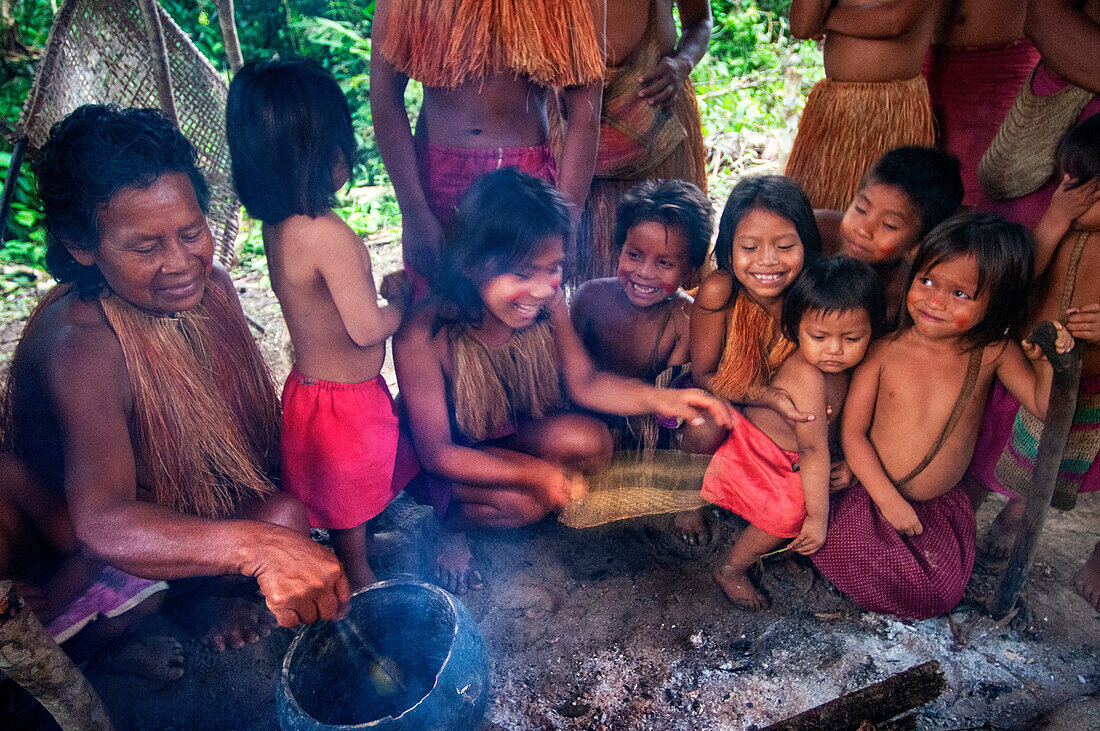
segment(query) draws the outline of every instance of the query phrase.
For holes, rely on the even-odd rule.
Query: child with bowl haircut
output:
[[[838,452],[840,419],[852,369],[862,360],[872,339],[882,334],[885,327],[885,305],[881,283],[869,265],[844,256],[825,259],[806,267],[784,295],[781,320],[785,334],[799,346],[783,363],[772,380],[772,386],[786,390],[798,408],[815,416],[814,421],[790,423],[771,408],[746,406],[726,441],[716,450],[704,478],[701,497],[744,517],[749,523],[713,575],[734,605],[752,611],[765,608],[769,601],[753,585],[747,572],[758,560],[792,538],[789,548],[806,556],[816,552],[825,540],[828,522],[831,455]]]
[[[689,316],[692,300],[681,288],[692,285],[706,260],[714,225],[714,213],[707,198],[694,184],[679,180],[640,183],[627,193],[618,207],[615,237],[618,259],[617,276],[586,281],[578,288],[572,304],[572,320],[597,368],[625,376],[651,381],[668,368],[689,362]]]
[[[347,182],[356,157],[349,105],[331,74],[312,61],[268,59],[250,61],[240,69],[231,84],[227,106],[227,128],[236,188],[249,213],[263,221],[263,241],[272,284],[288,327],[297,358],[284,387],[281,450],[281,487],[305,503],[312,526],[329,529],[336,555],[343,564],[353,591],[375,582],[367,557],[372,539],[364,524],[383,510],[418,470],[411,446],[399,438],[397,413],[381,371],[387,339],[397,330],[408,295],[398,287],[390,305],[379,307],[368,251],[361,238],[332,210],[333,194]]]
[[[1100,490],[1100,462],[1096,458],[1100,448],[1100,116],[1094,116],[1064,134],[1055,153],[1063,178],[1048,209],[1033,231],[1036,249],[1036,274],[1029,326],[1045,320],[1060,320],[1082,346],[1082,373],[1074,418],[1057,479],[1070,490],[1090,493]],[[1019,495],[1029,484],[1042,427],[1003,386],[997,385],[991,398],[968,476],[980,486],[1010,496],[1010,501],[994,523],[986,550],[995,558],[1006,558],[1022,522],[1026,502]],[[1100,543],[1075,581],[1075,589],[1100,612]]]
[[[882,279],[886,293],[889,325],[895,324],[901,307],[908,274],[908,262],[920,241],[936,226],[957,212],[964,195],[959,160],[949,153],[932,147],[906,146],[891,150],[878,159],[861,180],[858,191],[845,211],[816,210],[815,214],[822,236],[824,249],[828,253],[840,252],[871,265]]]

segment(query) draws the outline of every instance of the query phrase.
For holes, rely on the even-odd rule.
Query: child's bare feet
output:
[[[436,562],[436,583],[451,593],[459,595],[464,594],[469,590],[480,590],[484,585],[483,579],[478,570],[471,565],[472,556],[464,532],[454,532],[443,529],[439,535]]]
[[[1089,558],[1074,579],[1074,589],[1081,596],[1097,611],[1100,612],[1100,540],[1095,545]]]
[[[747,572],[727,564],[723,564],[714,570],[714,577],[734,606],[749,611],[758,611],[768,608],[770,604],[769,600],[757,590]]]
[[[705,515],[705,509],[701,507],[693,510],[676,513],[673,519],[673,531],[685,544],[693,546],[704,546],[710,543],[711,535]]]
[[[207,595],[198,595],[186,601],[177,615],[191,630],[199,641],[219,653],[227,648],[239,648],[268,636],[276,623],[273,616],[260,599],[241,597],[223,597]]]
[[[982,552],[986,558],[995,562],[1004,561],[1009,557],[1017,534],[1022,527],[1026,503],[1021,499],[1011,499],[997,516],[990,528],[989,533],[982,547]]]
[[[184,673],[184,657],[181,644],[174,637],[164,636],[152,636],[125,639],[115,645],[101,657],[100,664],[108,671],[123,674],[132,674],[155,680],[171,681],[179,679]]]

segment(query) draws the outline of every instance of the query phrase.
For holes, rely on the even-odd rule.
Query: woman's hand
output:
[[[665,56],[658,61],[653,68],[639,79],[640,85],[639,96],[653,106],[671,107],[691,71],[691,66],[689,62],[677,57]]]
[[[1066,328],[1071,336],[1075,339],[1080,340],[1093,344],[1100,343],[1100,303],[1070,308],[1066,311]]]
[[[568,471],[555,467],[547,469],[539,487],[540,497],[550,510],[559,510],[581,498],[588,492],[588,486],[581,473],[573,471]]]

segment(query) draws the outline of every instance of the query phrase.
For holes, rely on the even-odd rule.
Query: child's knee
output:
[[[597,470],[605,466],[610,462],[614,448],[614,440],[607,426],[602,421],[589,417],[578,416],[560,421],[554,426],[551,442],[561,464],[588,472]]]
[[[308,515],[304,506],[297,498],[286,493],[280,492],[268,496],[261,501],[257,501],[244,510],[244,517],[250,519],[282,526],[304,535],[309,535],[310,528]]]
[[[726,435],[726,431],[708,419],[702,426],[696,426],[686,423],[681,429],[681,449],[685,452],[693,454],[713,454],[721,444]]]

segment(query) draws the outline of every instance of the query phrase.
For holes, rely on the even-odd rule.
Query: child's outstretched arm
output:
[[[802,555],[809,555],[817,551],[825,541],[829,511],[829,488],[831,465],[828,435],[827,403],[824,375],[808,364],[799,368],[796,406],[816,416],[813,421],[793,423],[799,456],[799,475],[804,494],[807,515],[799,534],[789,547]]]
[[[438,254],[442,233],[440,224],[431,211],[419,179],[412,131],[403,95],[410,79],[395,69],[381,51],[387,34],[391,0],[377,0],[373,21],[370,75],[370,107],[378,148],[395,191],[402,217],[402,244],[405,260],[413,264],[422,273],[430,271]]]
[[[1082,215],[1100,199],[1100,179],[1094,179],[1082,184],[1065,175],[1053,195],[1047,209],[1032,230],[1035,248],[1035,263],[1033,278],[1038,279],[1045,273],[1057,249],[1075,220]]]
[[[789,12],[789,23],[792,35],[796,38],[804,40],[821,36],[825,30],[825,21],[833,4],[831,0],[792,0]]]
[[[1019,346],[1014,340],[986,347],[1000,349],[997,364],[996,375],[1010,393],[1018,399],[1024,407],[1040,420],[1045,420],[1053,375],[1053,368],[1038,346],[1025,339]],[[1073,349],[1074,338],[1062,324],[1055,322],[1059,335],[1055,346],[1060,354]]]
[[[895,487],[883,467],[874,446],[868,436],[874,414],[881,373],[881,346],[872,345],[867,358],[856,367],[844,406],[841,428],[841,442],[849,466],[888,521],[901,535],[914,536],[923,532],[923,528],[913,508]]]
[[[907,33],[928,10],[929,4],[924,0],[873,0],[865,3],[836,5],[829,13],[825,21],[825,30],[857,38],[872,40],[884,40],[898,37]]]
[[[360,238],[342,221],[331,215],[309,220],[311,237],[315,242],[316,266],[331,296],[348,335],[357,346],[366,348],[381,345],[398,329],[408,296],[407,292],[394,298],[389,305],[378,307],[369,251]]]
[[[1100,55],[1094,50],[1100,47],[1100,26],[1082,11],[1082,2],[1072,0],[1029,0],[1025,24],[1025,33],[1039,50],[1044,61],[1062,77],[1081,87],[1100,94]]]
[[[623,415],[631,415],[655,413],[667,417],[678,418],[701,425],[704,411],[709,411],[717,424],[727,428],[733,424],[732,410],[728,403],[698,389],[659,389],[636,379],[625,378],[597,370],[573,326],[562,297],[551,306],[552,324],[559,362],[569,396],[580,406],[599,412]]]
[[[422,310],[395,336],[393,346],[395,369],[418,459],[426,471],[463,484],[485,487],[525,486],[530,489],[551,508],[562,508],[575,498],[576,482],[554,464],[520,452],[468,448],[454,443],[451,434],[443,365],[432,343],[431,328],[434,312]]]

